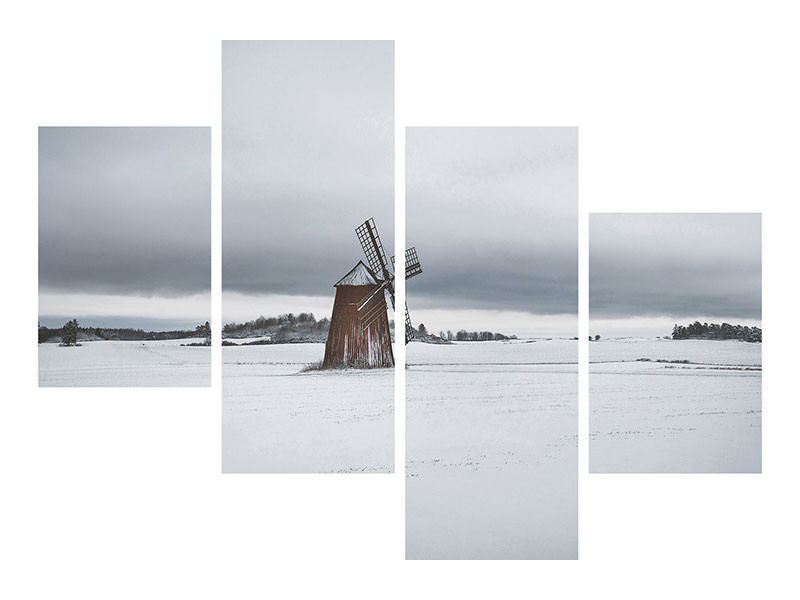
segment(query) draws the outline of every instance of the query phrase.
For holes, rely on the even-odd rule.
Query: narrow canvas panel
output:
[[[211,267],[210,212],[210,127],[43,127],[39,129],[39,280],[38,374],[40,386],[126,386],[143,387],[210,386],[210,275]]]
[[[394,253],[394,90],[393,41],[234,41],[223,43],[222,163],[223,207],[222,451],[224,472],[384,473],[393,471],[394,269],[390,258]]]
[[[577,318],[578,149],[576,128],[479,128],[407,128],[407,242],[424,272],[407,283],[408,308],[414,339],[407,347],[406,514],[406,556],[410,559],[577,559],[577,421],[578,365]]]
[[[590,472],[599,473],[759,473],[761,469],[761,214],[646,213],[590,214]]]

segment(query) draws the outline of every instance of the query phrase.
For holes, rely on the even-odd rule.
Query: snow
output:
[[[688,360],[692,362],[702,363],[706,362],[733,365],[761,365],[761,344],[744,342],[736,340],[682,340],[639,338],[610,338],[590,343],[590,362],[594,364],[607,361],[628,361],[644,358],[670,360]]]
[[[577,559],[577,341],[555,339],[532,342],[478,342],[435,345],[412,343],[408,346],[407,394],[406,557],[413,559]]]
[[[334,285],[334,287],[345,286],[358,286],[377,285],[377,279],[361,260],[357,265]]]
[[[318,343],[223,347],[222,396],[223,472],[313,473],[322,472],[345,473],[393,473],[394,457],[394,369],[302,371],[303,366],[322,361],[325,345]]]
[[[152,341],[83,341],[77,347],[62,347],[54,343],[43,343],[38,345],[39,368],[39,385],[43,387],[189,387],[210,385],[210,369],[211,355],[209,347],[188,347],[180,344],[203,342],[202,338],[191,339]]]
[[[590,472],[651,473],[748,473],[761,471],[761,344],[727,340],[659,340],[630,338],[602,340],[590,345]],[[636,361],[641,358],[650,358],[649,362]],[[655,362],[659,360],[688,362]]]

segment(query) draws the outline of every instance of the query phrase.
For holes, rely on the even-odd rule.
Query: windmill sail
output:
[[[385,252],[379,236],[373,219],[371,217],[356,229],[357,236],[361,245],[370,268],[378,275],[388,280],[392,276],[388,269],[388,265]]]
[[[385,293],[388,292],[393,310],[395,309],[394,281],[395,257],[391,256],[391,267],[388,260],[375,224],[371,217],[356,229],[356,233],[365,255],[369,267],[378,277],[382,277],[381,284],[367,294],[358,302],[357,311],[362,328],[366,329],[376,322],[386,310]],[[415,248],[411,247],[405,251],[405,278],[409,279],[423,272]],[[406,305],[405,310],[405,343],[408,343],[415,337]]]
[[[422,269],[418,257],[415,247],[411,247],[406,250],[405,255],[405,275],[407,280],[417,275],[422,273]]]
[[[408,311],[407,304],[405,310],[405,343],[408,344],[414,337],[413,329]]]
[[[361,299],[358,304],[357,309],[362,328],[366,329],[386,312],[385,291],[390,290],[390,296],[394,301],[393,289],[391,285],[391,280],[384,280],[381,284]]]

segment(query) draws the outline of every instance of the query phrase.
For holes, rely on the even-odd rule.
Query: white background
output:
[[[6,598],[487,597],[795,597],[798,527],[797,258],[798,254],[798,60],[798,19],[789,2],[694,2],[683,2],[399,3],[290,2],[138,2],[116,8],[106,2],[30,2],[4,6],[2,17],[2,78],[3,308],[3,395],[0,422],[0,595]],[[397,474],[364,476],[224,476],[220,474],[220,367],[216,348],[212,389],[36,389],[37,125],[213,125],[214,324],[219,326],[220,39],[396,39],[398,215],[403,215],[403,125],[578,125],[580,129],[581,275],[580,560],[560,562],[404,562],[403,403],[397,389]],[[764,325],[763,476],[588,476],[587,463],[587,213],[601,211],[764,211]]]

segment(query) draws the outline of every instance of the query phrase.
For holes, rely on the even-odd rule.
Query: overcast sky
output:
[[[39,320],[57,326],[62,317],[77,317],[87,325],[100,324],[112,327],[117,320],[132,325],[138,320],[151,326],[168,328],[195,324],[210,318],[210,130],[206,128],[142,128],[48,127],[39,129]]]
[[[673,214],[640,213],[636,214],[590,214],[590,314],[592,321],[630,319],[643,324],[649,320],[662,323],[663,335],[669,335],[672,323],[693,319],[735,322],[745,324],[761,322],[761,214],[709,214],[693,213]]]
[[[332,285],[364,257],[354,231],[367,218],[374,217],[388,256],[394,251],[394,97],[393,42],[223,42],[223,312],[225,321],[253,319],[262,314],[309,311],[329,314],[334,291]]]
[[[503,333],[575,335],[577,307],[578,153],[576,128],[413,128],[407,129],[406,154],[406,232],[408,245],[416,246],[424,273],[407,284],[408,306],[415,321],[427,319],[428,328],[491,328]]]

